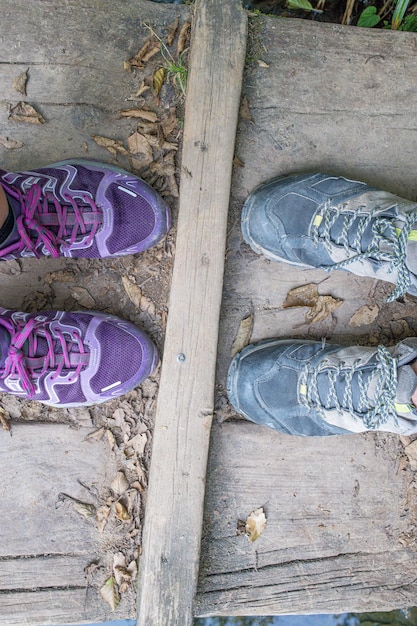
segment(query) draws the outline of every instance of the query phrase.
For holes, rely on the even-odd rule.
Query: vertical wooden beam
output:
[[[247,19],[240,0],[197,0],[195,8],[189,78],[186,103],[178,232],[166,338],[157,408],[139,580],[137,626],[190,626],[192,622],[198,572],[206,469],[213,404],[218,333],[223,277],[226,230],[236,129],[246,46]]]

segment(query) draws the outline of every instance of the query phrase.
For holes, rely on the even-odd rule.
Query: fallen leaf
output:
[[[317,301],[313,307],[307,312],[305,318],[307,323],[313,324],[324,320],[336,310],[344,301],[340,299],[336,299],[329,295],[319,295]]]
[[[129,484],[123,472],[119,471],[116,475],[111,484],[111,487],[113,491],[117,496],[121,496],[126,492],[129,487]]]
[[[107,523],[111,508],[110,507],[106,505],[101,505],[103,506],[98,507],[96,513],[96,519],[98,531],[102,533]]]
[[[187,42],[188,40],[191,23],[187,21],[185,21],[181,27],[178,39],[177,47],[177,51],[178,55],[182,54],[187,46]]]
[[[117,586],[115,578],[112,576],[106,581],[104,585],[100,590],[101,595],[103,598],[109,605],[112,610],[116,609],[120,602],[120,597]]]
[[[257,62],[260,67],[264,68],[268,68],[271,67],[267,63],[260,59],[258,59]]]
[[[158,118],[156,112],[136,108],[134,109],[122,110],[118,111],[117,115],[117,119],[126,118],[141,118],[147,120],[151,122],[156,122]]]
[[[113,571],[116,582],[119,587],[119,590],[121,594],[125,593],[131,583],[136,579],[137,575],[137,565],[135,560],[132,560],[127,566],[126,559],[123,553],[119,552],[114,555],[113,560]]]
[[[25,70],[25,71],[18,75],[18,76],[13,82],[13,88],[19,93],[25,96],[27,95],[26,92],[26,85],[28,78],[28,70]]]
[[[73,503],[73,507],[76,512],[82,516],[86,518],[96,517],[96,509],[94,505],[76,500],[74,500]]]
[[[245,165],[245,164],[239,157],[235,156],[233,160],[233,166],[238,167],[244,167]]]
[[[174,130],[177,126],[177,118],[174,112],[171,111],[163,114],[161,120],[161,126],[164,137],[167,138]]]
[[[245,95],[242,99],[239,112],[241,118],[253,122],[253,120],[250,111],[248,99]]]
[[[44,277],[45,282],[49,285],[49,284],[57,282],[75,282],[75,273],[70,270],[58,270],[54,272],[48,272]]]
[[[316,283],[310,283],[293,289],[288,292],[286,299],[283,305],[282,304],[283,308],[294,307],[301,307],[305,306],[309,307],[313,307],[318,297],[318,289]]]
[[[102,440],[105,433],[105,431],[104,427],[102,427],[88,434],[85,438],[87,441],[94,442],[100,441]]]
[[[163,84],[165,76],[165,71],[163,67],[160,67],[155,71],[153,75],[152,82],[153,93],[157,96],[159,93]]]
[[[121,521],[126,522],[124,521],[129,521],[131,520],[131,516],[122,502],[118,501],[115,505],[116,517]]]
[[[122,276],[122,283],[125,290],[129,298],[134,305],[138,308],[140,308],[140,303],[142,295],[142,292],[139,286],[134,283],[126,276]]]
[[[167,34],[166,45],[171,46],[173,42],[178,29],[179,22],[179,18],[177,17],[167,28]]]
[[[87,309],[93,309],[96,307],[96,303],[94,299],[88,291],[88,290],[82,287],[73,287],[71,291],[71,296],[82,306]]]
[[[128,155],[128,151],[126,149],[123,145],[121,141],[115,140],[105,137],[95,135],[91,137],[98,145],[105,148],[116,158],[118,152],[119,153],[124,155]]]
[[[251,314],[243,319],[240,323],[238,331],[232,345],[231,352],[231,356],[233,357],[245,347],[249,344],[251,336],[253,331],[254,320],[254,316],[255,315]]]
[[[411,443],[405,447],[405,452],[408,458],[410,465],[413,470],[417,470],[417,440],[416,440]]]
[[[153,42],[149,49],[143,57],[142,59],[142,63],[145,64],[154,56],[159,52],[160,52],[161,47],[159,42]]]
[[[143,455],[147,442],[148,439],[146,434],[142,432],[142,434],[135,435],[132,439],[128,441],[128,445],[132,447],[138,455]]]
[[[10,421],[10,416],[8,412],[2,407],[0,407],[0,423],[2,427],[3,430],[9,431],[11,430]]]
[[[114,436],[111,430],[108,429],[106,432],[107,432],[107,436],[108,440],[111,450],[114,450],[116,445],[115,437]]]
[[[136,55],[127,61],[124,62],[124,69],[131,72],[132,67],[136,67],[143,68],[143,61],[142,63],[143,58],[148,51],[150,47],[151,43],[151,37],[148,37],[141,49],[140,49]]]
[[[265,528],[266,524],[266,518],[263,507],[261,507],[252,512],[248,517],[246,521],[245,527],[247,538],[248,536],[249,541],[254,542],[263,532]]]
[[[12,108],[9,115],[8,119],[12,121],[35,124],[41,124],[45,123],[45,120],[41,114],[35,110],[35,108],[29,104],[24,102],[20,102]]]
[[[359,308],[353,315],[349,321],[349,325],[353,327],[358,327],[371,324],[377,317],[379,313],[379,309],[378,305],[374,304],[375,305],[365,305]]]
[[[140,97],[143,93],[150,89],[150,86],[145,84],[144,80],[142,80],[141,84],[138,89],[134,96],[136,98]]]
[[[153,160],[153,155],[152,148],[149,141],[148,137],[136,131],[128,137],[127,143],[130,154],[140,156],[139,164],[142,168],[150,164]]]
[[[24,146],[24,144],[22,141],[9,139],[8,137],[0,136],[0,145],[9,150],[18,149]]]
[[[142,311],[146,311],[151,316],[155,314],[156,308],[154,303],[151,299],[146,296],[143,295],[141,299],[140,306],[140,307]]]

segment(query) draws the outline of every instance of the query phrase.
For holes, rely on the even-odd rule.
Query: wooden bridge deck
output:
[[[274,336],[326,337],[342,341],[389,342],[417,332],[414,297],[384,305],[389,286],[341,273],[331,275],[276,265],[255,256],[241,240],[238,215],[246,195],[258,184],[276,174],[318,170],[355,177],[415,200],[417,196],[416,164],[416,92],[417,50],[415,34],[383,32],[259,16],[250,18],[247,55],[242,87],[249,109],[240,118],[234,152],[244,167],[234,167],[227,229],[225,216],[245,39],[246,15],[236,1],[197,0],[185,126],[179,225],[173,287],[156,422],[142,556],[139,560],[139,607],[130,593],[113,613],[90,580],[93,575],[104,582],[114,537],[103,535],[58,497],[62,492],[85,501],[85,484],[100,492],[108,486],[119,466],[106,441],[85,440],[93,428],[89,414],[54,414],[54,423],[43,414],[31,424],[16,410],[12,439],[5,431],[0,448],[1,501],[0,514],[0,624],[31,624],[82,623],[138,616],[138,626],[190,625],[193,615],[245,615],[383,610],[416,604],[415,478],[398,437],[372,434],[313,440],[293,438],[235,419],[225,400],[224,387],[231,346],[241,319],[254,313],[253,340]],[[132,75],[123,71],[122,62],[138,51],[140,19],[162,28],[189,13],[189,7],[119,0],[112,2],[70,0],[60,7],[51,0],[6,0],[2,19],[0,136],[26,143],[22,150],[1,149],[3,167],[18,169],[84,154],[86,141],[92,158],[106,158],[101,148],[89,140],[92,134],[124,138],[134,127],[131,120],[116,120],[114,114],[137,87]],[[30,306],[33,289],[46,274],[67,268],[65,262],[4,266],[0,275],[3,307]],[[312,282],[319,284],[319,291],[344,300],[335,313],[319,324],[305,324],[305,309],[281,309],[290,288]],[[30,67],[28,99],[49,121],[40,127],[8,122],[9,106],[20,98],[12,87],[15,76]],[[254,544],[236,533],[238,522],[263,505],[267,519],[266,530]],[[349,326],[352,316],[362,305],[372,306],[379,314],[369,325]],[[222,310],[218,321],[225,243],[226,247]],[[209,443],[215,384],[217,409]],[[65,306],[65,292],[58,290],[55,304]]]

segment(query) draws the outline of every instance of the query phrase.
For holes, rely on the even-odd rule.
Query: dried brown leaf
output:
[[[167,177],[168,186],[170,194],[171,195],[176,198],[180,197],[179,196],[179,191],[175,175],[172,175]]]
[[[150,164],[153,160],[153,155],[152,148],[149,141],[148,137],[138,132],[136,132],[129,136],[127,143],[128,143],[129,152],[140,157],[138,162],[140,167],[144,167]]]
[[[122,283],[125,290],[129,298],[134,305],[138,308],[140,307],[140,303],[142,295],[142,292],[139,286],[134,283],[126,276],[122,276]]]
[[[167,34],[166,45],[171,46],[173,42],[178,29],[179,22],[179,18],[178,17],[169,25],[168,26],[167,30]]]
[[[233,165],[236,167],[244,167],[245,165],[245,164],[239,157],[235,156],[233,160]]]
[[[344,301],[340,299],[336,299],[329,295],[319,295],[317,301],[313,307],[307,312],[305,318],[307,323],[313,324],[324,320],[336,310]]]
[[[108,440],[111,450],[114,450],[116,445],[115,437],[114,436],[111,430],[108,429],[106,432],[107,432],[107,436]]]
[[[260,59],[258,59],[257,62],[260,67],[265,68],[269,68],[269,64],[268,64],[262,60]]]
[[[141,85],[140,85],[138,90],[133,97],[138,98],[144,93],[151,88],[149,87],[151,86],[145,84],[144,80],[142,80]]]
[[[116,517],[121,521],[126,522],[124,521],[129,521],[131,520],[131,516],[125,506],[122,502],[118,501],[117,503],[116,501],[115,507]]]
[[[71,290],[71,296],[82,306],[87,309],[96,309],[96,303],[94,299],[91,295],[88,290],[82,287],[73,287]]]
[[[160,67],[154,72],[152,80],[152,85],[153,93],[157,96],[159,93],[163,84],[165,76],[165,71],[163,67]]]
[[[238,331],[232,345],[231,352],[231,356],[233,357],[245,347],[249,344],[251,336],[253,331],[254,320],[254,316],[255,315],[251,314],[243,319],[240,323]]]
[[[98,507],[96,513],[96,519],[98,531],[102,533],[107,523],[111,508],[110,507],[106,505],[101,505],[103,506]]]
[[[76,512],[82,516],[86,518],[91,518],[96,516],[96,509],[94,505],[76,500],[74,500],[73,503],[73,507]]]
[[[146,311],[149,315],[154,315],[156,310],[155,304],[154,303],[152,299],[144,295],[143,294],[141,299],[140,306],[140,307],[142,311]]]
[[[128,60],[124,62],[124,69],[131,72],[132,67],[136,67],[143,68],[143,58],[148,51],[150,47],[151,43],[151,37],[149,36],[142,47],[135,56]]]
[[[12,108],[9,115],[8,119],[12,121],[34,124],[39,125],[45,123],[45,120],[41,114],[35,110],[35,108],[29,104],[24,102],[20,102]]]
[[[91,137],[98,145],[105,148],[116,158],[118,152],[123,155],[128,155],[128,152],[121,141],[112,139],[105,137],[95,135]]]
[[[117,116],[118,119],[125,118],[139,118],[144,119],[151,122],[156,122],[158,118],[156,113],[152,111],[145,110],[136,108],[132,109],[118,111]]]
[[[106,581],[104,585],[100,590],[101,595],[103,598],[109,605],[112,610],[116,609],[120,602],[120,597],[115,578],[112,576]]]
[[[185,21],[181,27],[178,39],[177,47],[177,51],[178,55],[182,54],[186,48],[187,46],[191,24],[190,22],[186,21]]]
[[[164,137],[166,138],[176,129],[177,125],[177,118],[174,112],[170,112],[162,115],[161,122],[161,126]]]
[[[379,313],[379,309],[378,305],[374,304],[375,305],[365,305],[359,308],[353,315],[349,321],[349,325],[353,327],[359,327],[371,324],[377,317]]]
[[[241,118],[253,122],[253,120],[250,111],[248,99],[245,95],[242,99],[239,112]]]
[[[249,541],[253,542],[258,539],[264,530],[266,525],[266,518],[263,507],[261,507],[252,512],[248,517],[246,521],[245,528],[246,534],[249,540]]]
[[[142,63],[145,64],[154,56],[159,52],[160,52],[161,47],[159,42],[153,42],[149,49],[143,57],[142,59]]]
[[[102,427],[88,434],[85,439],[90,442],[97,442],[102,440],[104,436],[105,432],[105,429],[106,428]]]
[[[111,484],[111,487],[113,491],[117,496],[121,496],[126,492],[129,487],[129,484],[123,472],[119,471],[116,475]]]
[[[119,590],[121,594],[125,593],[132,582],[136,579],[137,575],[137,566],[136,561],[132,560],[127,566],[125,555],[120,552],[114,555],[113,560],[113,571],[116,582],[119,587]]]
[[[25,96],[27,95],[26,90],[26,86],[28,78],[28,70],[23,71],[25,72],[20,73],[17,77],[13,82],[13,88],[19,93]]]
[[[0,407],[0,423],[2,427],[3,430],[9,431],[11,430],[10,421],[10,416],[8,412],[2,407]]]
[[[286,299],[283,305],[282,304],[283,308],[294,307],[313,307],[317,301],[318,295],[318,289],[316,283],[310,283],[293,289],[288,292]]]
[[[24,142],[17,140],[12,140],[7,137],[1,136],[0,137],[0,145],[9,150],[18,149],[19,149],[24,146]]]
[[[129,439],[128,445],[132,447],[138,455],[143,455],[147,442],[148,439],[146,433],[141,433],[143,434],[138,434],[134,436],[130,441]]]

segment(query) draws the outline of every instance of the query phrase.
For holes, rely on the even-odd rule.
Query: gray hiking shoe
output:
[[[397,285],[388,301],[396,299],[407,292],[417,296],[417,229],[417,204],[359,182],[324,174],[312,174],[273,179],[257,188],[248,198],[242,211],[242,230],[244,238],[254,251],[276,261],[281,261],[302,267],[348,270],[358,275],[379,278]]]
[[[228,382],[228,394],[231,402],[237,410],[250,420],[276,429],[287,434],[307,436],[318,436],[342,434],[372,430],[382,430],[404,435],[417,434],[417,410],[410,401],[417,384],[417,375],[410,364],[417,359],[417,338],[409,338],[388,349],[382,346],[372,348],[359,346],[345,347],[312,341],[292,340],[267,340],[255,345],[249,345],[234,357],[229,369]]]

